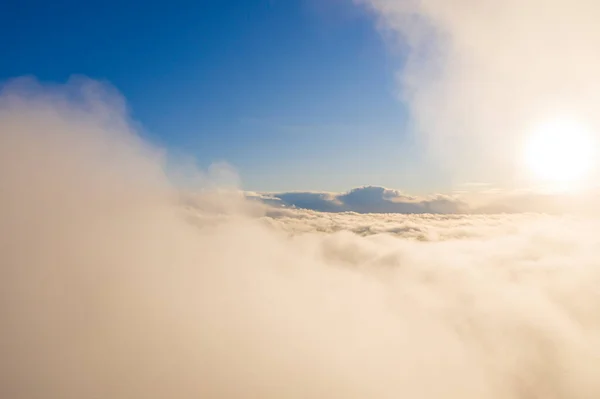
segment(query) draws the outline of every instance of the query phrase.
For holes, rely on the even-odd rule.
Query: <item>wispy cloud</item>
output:
[[[558,114],[574,115],[598,133],[600,125],[596,108],[600,98],[600,85],[596,73],[600,66],[600,29],[595,19],[600,12],[600,2],[587,0],[517,0],[495,1],[466,0],[462,1],[430,0],[357,0],[377,13],[382,28],[395,43],[402,43],[407,55],[407,62],[399,74],[399,89],[403,100],[408,104],[420,138],[427,144],[435,160],[452,169],[454,177],[509,183],[526,180],[518,154],[527,134],[536,123],[551,120]]]

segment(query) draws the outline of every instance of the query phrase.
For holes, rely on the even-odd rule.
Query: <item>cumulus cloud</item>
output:
[[[181,194],[166,178],[164,154],[140,139],[127,116],[123,100],[111,89],[92,81],[81,80],[53,88],[30,81],[10,84],[0,95],[0,314],[2,321],[0,373],[0,396],[19,399],[52,398],[350,398],[596,398],[600,393],[597,371],[600,365],[599,223],[572,217],[521,215],[490,216],[386,215],[335,214],[280,208],[267,209],[229,189],[217,190],[206,175],[207,186],[195,193]]]
[[[409,196],[397,190],[374,186],[366,186],[353,189],[344,193],[298,192],[292,192],[265,194],[260,195],[250,194],[252,198],[261,200],[265,203],[274,206],[296,207],[324,212],[347,212],[370,213],[402,213],[406,214],[425,213],[461,213],[466,211],[466,205],[456,198],[439,194],[434,196],[422,197]]]
[[[596,188],[586,192],[550,191],[534,188],[530,189],[506,190],[489,188],[481,190],[458,191],[451,195],[438,194],[423,196],[410,196],[398,190],[374,186],[364,186],[343,193],[321,192],[299,192],[265,193],[245,192],[245,197],[255,202],[262,203],[275,208],[295,208],[334,213],[344,212],[367,213],[432,214],[476,214],[521,213],[576,214],[584,215],[597,214],[598,210],[597,204],[600,197],[600,193]]]
[[[519,156],[523,142],[534,124],[552,121],[556,115],[578,118],[597,134],[600,124],[596,110],[600,97],[600,85],[596,74],[600,66],[600,29],[595,19],[600,13],[600,3],[593,0],[466,0],[458,1],[436,0],[355,0],[371,8],[380,18],[380,26],[403,47],[407,60],[399,75],[401,97],[409,105],[418,135],[431,151],[434,161],[452,169],[452,178],[492,180],[507,185],[523,184],[527,180]]]

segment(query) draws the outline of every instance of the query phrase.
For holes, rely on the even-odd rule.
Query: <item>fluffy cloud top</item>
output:
[[[200,193],[182,195],[166,179],[162,154],[141,140],[129,123],[119,96],[94,82],[82,81],[51,89],[29,81],[5,88],[0,95],[0,309],[3,330],[0,336],[0,397],[20,399],[140,398],[428,398],[598,398],[600,389],[597,371],[600,367],[599,220],[527,215],[463,216],[326,213],[261,206],[230,190],[216,190],[210,183]],[[401,194],[374,188],[347,193],[339,200],[357,207],[374,197],[390,202]]]
[[[437,241],[487,238],[502,235],[520,234],[523,226],[530,227],[536,223],[556,223],[561,220],[555,217],[536,214],[515,214],[469,215],[399,214],[390,213],[386,214],[328,213],[298,209],[269,209],[262,221],[277,228],[294,234],[319,232],[328,234],[343,231],[351,232],[360,236],[383,235],[391,235],[399,238],[423,241]]]

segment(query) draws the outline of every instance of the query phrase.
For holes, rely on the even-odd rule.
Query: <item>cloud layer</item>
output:
[[[374,186],[366,186],[353,189],[344,193],[318,192],[244,193],[248,199],[266,204],[272,207],[307,209],[322,212],[388,213],[411,214],[475,214],[520,213],[526,212],[560,214],[597,214],[599,194],[598,190],[590,190],[586,193],[576,192],[545,192],[541,190],[505,190],[491,189],[476,191],[464,191],[449,195],[437,194],[426,196],[411,196],[397,190]]]
[[[420,198],[406,195],[399,191],[375,186],[364,186],[341,194],[312,192],[295,192],[264,194],[247,194],[251,198],[258,199],[270,205],[277,206],[295,207],[325,212],[343,212],[348,211],[362,213],[403,213],[407,214],[422,213],[460,213],[466,211],[466,205],[459,200],[448,196],[438,195],[425,198]]]
[[[165,178],[163,154],[138,138],[128,119],[121,99],[112,89],[82,79],[60,87],[46,87],[30,81],[15,82],[0,94],[0,314],[2,321],[0,373],[0,397],[20,399],[140,398],[443,398],[596,398],[600,393],[597,371],[600,365],[599,221],[569,217],[524,215],[495,216],[367,215],[267,208],[231,190],[217,190],[206,175],[198,174],[203,189],[183,195]],[[376,189],[348,193],[343,200],[359,207]]]

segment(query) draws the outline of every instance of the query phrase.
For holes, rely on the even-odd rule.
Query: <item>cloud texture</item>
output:
[[[19,399],[142,398],[462,398],[596,398],[600,393],[597,371],[600,366],[599,222],[568,217],[524,215],[500,216],[366,215],[267,208],[229,190],[219,191],[211,185],[209,176],[198,175],[203,185],[197,193],[183,195],[167,183],[162,153],[140,140],[128,119],[123,101],[112,89],[82,79],[61,87],[49,87],[25,80],[5,87],[0,97],[0,311],[1,322],[0,397]]]

